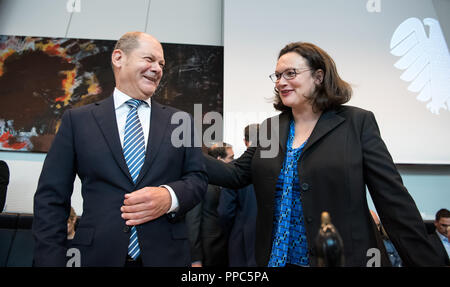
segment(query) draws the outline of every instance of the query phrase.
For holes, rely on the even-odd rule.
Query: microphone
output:
[[[342,239],[334,225],[331,222],[329,213],[325,211],[321,215],[321,226],[315,241],[315,249],[317,256],[317,265],[320,267],[341,267],[345,265],[344,251],[343,247],[343,243]]]

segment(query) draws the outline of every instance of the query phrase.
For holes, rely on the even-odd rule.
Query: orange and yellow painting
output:
[[[115,40],[104,40],[7,36],[0,35],[0,151],[47,152],[58,129],[62,115],[66,110],[101,100],[112,95],[114,88],[114,79],[110,62]],[[170,105],[191,113],[195,104],[203,104],[203,113],[214,111],[222,113],[223,107],[223,47],[163,43],[166,61],[166,68],[158,90],[154,96],[161,103]]]

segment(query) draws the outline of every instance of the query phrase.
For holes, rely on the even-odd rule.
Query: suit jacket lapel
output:
[[[324,136],[343,122],[345,119],[337,114],[335,110],[324,111],[319,119],[306,145],[303,150],[302,154],[312,146]]]
[[[123,150],[121,144],[117,126],[117,122],[115,112],[113,96],[111,96],[100,102],[94,104],[98,107],[92,110],[92,112],[100,128],[111,151],[113,157],[123,172],[127,175],[131,182],[133,182],[123,155]]]
[[[170,121],[170,113],[166,112],[166,107],[160,104],[152,99],[151,104],[151,115],[149,135],[146,152],[146,157],[142,168],[140,172],[137,180],[136,185],[138,185],[150,168],[153,161],[157,155],[163,139],[167,130],[167,126]]]
[[[279,145],[282,151],[282,155],[286,154],[288,135],[289,137],[289,128],[290,122],[292,118],[292,114],[288,112],[285,112],[279,115],[279,130],[277,133],[276,128],[276,127],[271,128],[276,130],[272,131],[274,135],[278,135],[279,139]]]

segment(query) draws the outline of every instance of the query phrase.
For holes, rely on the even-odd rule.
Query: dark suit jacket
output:
[[[219,216],[217,211],[221,190],[220,186],[208,185],[208,189],[203,200],[187,214],[186,219],[189,229],[189,234],[191,246],[192,261],[202,261],[202,267],[208,267],[219,266],[224,267],[228,266],[227,239],[225,232],[219,222]]]
[[[370,193],[381,220],[405,265],[443,265],[436,251],[428,241],[425,226],[413,200],[403,185],[402,180],[382,139],[373,113],[352,106],[343,106],[337,109],[323,112],[302,152],[298,165],[302,204],[311,262],[313,266],[317,264],[316,255],[312,247],[320,226],[320,216],[323,211],[329,211],[332,221],[343,238],[346,266],[366,266],[368,260],[367,251],[371,248],[382,248],[377,242],[366,198],[366,185]],[[259,146],[250,148],[237,160],[232,164],[226,165],[212,159],[207,159],[207,169],[210,183],[235,189],[240,188],[250,183],[254,184],[258,207],[258,214],[256,228],[256,261],[259,266],[267,266],[272,247],[273,204],[275,187],[285,156],[291,113],[285,112],[278,116],[268,119],[262,124],[261,129],[268,129],[271,136],[276,137],[280,150],[275,158],[263,158],[260,152],[270,149]],[[279,119],[279,126],[275,125],[275,119]]]
[[[206,190],[207,180],[200,148],[186,147],[175,148],[171,142],[171,133],[176,127],[171,121],[171,117],[177,110],[160,104],[152,99],[150,128],[145,161],[136,184],[134,185],[124,159],[115,116],[113,96],[103,101],[67,111],[63,116],[59,130],[46,157],[34,201],[34,214],[33,231],[36,243],[34,260],[36,266],[66,266],[66,249],[67,220],[69,213],[74,178],[77,174],[82,182],[83,213],[71,246],[80,250],[82,266],[124,266],[130,234],[121,215],[120,208],[123,204],[125,194],[147,186],[169,185],[174,191],[179,201],[179,210],[174,214],[162,216],[154,220],[137,226],[141,255],[144,266],[189,266],[190,262],[189,246],[184,218],[185,213],[199,202]]]
[[[5,161],[0,160],[0,212],[2,212],[3,211],[6,200],[7,189],[9,182],[9,176],[10,178],[9,170],[8,166]]]
[[[446,265],[450,265],[450,254],[447,254],[446,250],[441,240],[436,232],[438,231],[434,231],[433,233],[429,234],[428,234],[431,244],[433,244],[438,251],[439,252],[439,256],[446,262]]]
[[[255,234],[257,211],[257,205],[253,185],[249,185],[239,190],[222,189],[220,196],[219,205],[217,209],[219,220],[228,235],[228,258],[230,267],[256,267],[255,254]]]

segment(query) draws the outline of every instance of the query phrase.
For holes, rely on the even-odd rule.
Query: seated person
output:
[[[436,233],[445,249],[448,257],[450,257],[450,241],[449,243],[450,237],[450,211],[444,208],[437,211],[435,219]]]

